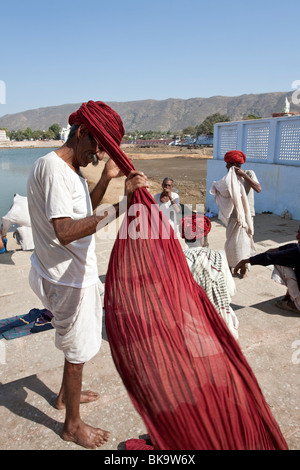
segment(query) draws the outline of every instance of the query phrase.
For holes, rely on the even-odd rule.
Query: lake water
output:
[[[29,173],[34,162],[40,157],[55,149],[41,148],[36,148],[32,149],[0,149],[0,218],[7,213],[11,206],[13,201],[14,194],[17,193],[23,196],[27,196],[27,181]]]

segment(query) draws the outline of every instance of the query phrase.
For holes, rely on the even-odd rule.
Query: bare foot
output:
[[[81,420],[75,425],[65,425],[62,434],[62,439],[69,441],[86,448],[93,449],[99,447],[107,442],[109,438],[110,433],[99,428],[95,428],[86,424]]]
[[[86,391],[82,391],[81,393],[80,400],[80,404],[93,402],[99,399],[100,395],[98,393],[88,390]],[[58,409],[65,409],[65,405],[64,398],[63,396],[58,396],[57,401],[56,399],[55,407]]]

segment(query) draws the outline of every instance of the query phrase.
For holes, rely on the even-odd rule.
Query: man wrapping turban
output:
[[[47,154],[35,162],[28,180],[28,202],[35,248],[31,260],[32,264],[29,281],[33,290],[47,309],[54,313],[53,324],[55,328],[55,340],[57,348],[63,351],[65,358],[63,382],[56,403],[57,409],[66,408],[66,416],[62,434],[63,439],[75,442],[84,447],[95,448],[105,443],[108,438],[108,433],[102,429],[89,426],[80,419],[79,403],[93,401],[100,396],[94,392],[81,392],[83,364],[91,359],[99,350],[101,343],[103,285],[99,281],[94,235],[98,224],[104,224],[107,218],[95,215],[93,211],[99,204],[112,178],[122,175],[119,169],[111,159],[106,163],[100,179],[90,195],[87,184],[81,173],[80,168],[103,159],[104,151],[119,147],[124,131],[121,119],[112,109],[103,103],[87,102],[68,118],[71,128],[67,142],[60,148]],[[139,172],[131,172],[130,168],[126,167],[126,194],[130,203],[134,189],[146,186],[146,178]],[[115,213],[119,214],[119,206],[115,205]]]
[[[232,272],[239,261],[255,254],[255,249],[253,240],[255,211],[254,206],[254,194],[253,190],[258,193],[262,190],[255,173],[251,170],[242,171],[241,166],[246,160],[246,156],[242,151],[236,150],[232,150],[225,154],[224,159],[228,172],[226,176],[219,181],[213,183],[210,190],[211,194],[215,195],[215,200],[219,207],[219,217],[226,226],[226,235],[225,250],[229,266]],[[241,273],[242,278],[246,276],[246,267]]]

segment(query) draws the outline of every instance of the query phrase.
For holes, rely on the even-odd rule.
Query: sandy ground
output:
[[[128,157],[132,160],[133,164],[136,169],[144,172],[147,176],[150,184],[149,191],[153,195],[161,191],[161,186],[162,180],[166,177],[171,177],[174,181],[174,185],[180,197],[181,204],[204,204],[206,196],[206,174],[207,160],[212,158],[213,148],[194,149],[192,150],[185,148],[165,146],[154,148],[136,148],[123,146],[122,148]],[[125,178],[121,177],[111,182],[109,187],[106,193],[104,202],[114,203],[118,200],[118,196],[123,195]],[[91,190],[99,179],[101,175],[107,156],[102,163],[101,161],[96,168],[91,165],[82,170],[89,184]]]
[[[60,140],[50,140],[48,141],[22,141],[18,142],[14,141],[0,141],[0,148],[41,148],[58,147],[62,145],[64,141]]]
[[[271,270],[261,266],[253,266],[248,276],[244,279],[235,278],[236,291],[231,304],[239,320],[239,342],[243,352],[256,377],[269,406],[287,441],[290,450],[300,450],[299,370],[300,366],[300,354],[299,315],[279,309],[274,302],[285,294],[286,288],[271,280]],[[85,450],[73,443],[64,441],[60,437],[65,413],[54,408],[53,403],[60,387],[64,362],[62,353],[56,349],[54,342],[54,329],[10,340],[0,340],[0,397],[1,407],[0,450]],[[82,417],[86,423],[111,431],[110,441],[102,447],[97,455],[98,463],[103,461],[102,450],[113,453],[124,450],[124,440],[136,438],[147,433],[141,418],[135,410],[112,360],[104,323],[101,351],[84,366],[84,388],[100,392],[100,400],[81,407]],[[0,292],[0,320],[27,313],[31,308],[43,308],[29,286],[28,279],[31,252],[21,250],[10,232],[8,238],[8,252],[0,256],[1,287]],[[300,221],[287,220],[272,214],[258,214],[255,218],[255,244],[258,253],[285,243],[294,242]],[[107,268],[114,240],[106,239],[96,236],[96,251],[100,279],[105,283]],[[225,240],[225,227],[214,217],[208,243],[212,249],[223,249]]]

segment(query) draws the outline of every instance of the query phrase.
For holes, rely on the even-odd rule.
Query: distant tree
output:
[[[189,126],[187,127],[182,130],[182,134],[185,135],[193,135],[197,132],[196,131],[195,127],[191,126]]]
[[[15,137],[14,137],[16,141],[22,141],[26,138],[24,132],[25,131],[19,130],[15,132]]]
[[[248,120],[261,119],[261,117],[252,113],[249,114],[243,117],[243,120]]]
[[[54,138],[54,133],[52,131],[48,130],[49,131],[44,131],[41,136],[42,140],[53,140]]]
[[[43,132],[42,130],[36,130],[32,132],[32,138],[35,140],[40,140],[42,138]]]
[[[32,129],[28,127],[25,131],[23,131],[24,138],[30,140],[32,137]]]
[[[61,128],[59,124],[55,123],[51,125],[48,130],[53,133],[53,137],[55,140],[59,140],[60,138]]]
[[[214,129],[214,124],[222,122],[229,122],[230,120],[229,116],[220,114],[221,113],[217,113],[210,115],[199,125],[195,127],[196,131],[196,135],[198,136],[202,134],[211,135],[213,135]]]

